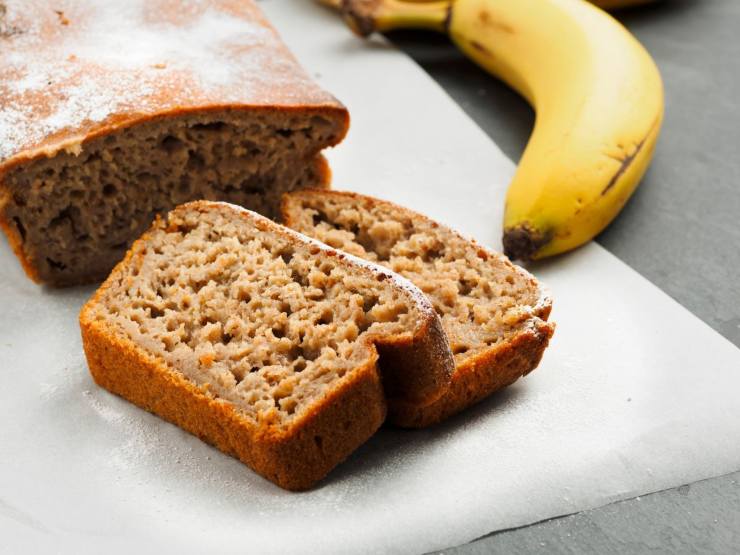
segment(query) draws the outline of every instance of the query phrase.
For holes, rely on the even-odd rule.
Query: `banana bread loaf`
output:
[[[30,277],[41,283],[64,285],[101,281],[121,258],[132,241],[150,225],[154,216],[188,200],[209,199],[233,202],[274,217],[282,191],[329,184],[329,170],[319,151],[340,141],[347,131],[348,113],[340,103],[313,83],[285,47],[252,0],[194,0],[183,3],[166,0],[135,0],[100,2],[93,0],[0,0],[0,224]]]
[[[284,195],[283,218],[286,225],[344,251],[388,267],[416,284],[430,299],[441,318],[453,352],[456,366],[449,391],[436,402],[425,406],[405,400],[393,400],[389,406],[389,420],[406,427],[421,427],[436,423],[479,401],[530,372],[537,366],[553,332],[554,325],[546,322],[551,309],[551,301],[541,290],[535,278],[503,256],[492,252],[424,216],[388,202],[351,193],[307,190]]]
[[[256,214],[227,204],[199,201],[176,208],[134,244],[128,254],[81,312],[80,319],[84,346],[91,372],[97,384],[176,424],[250,465],[255,471],[284,488],[299,490],[313,485],[375,432],[386,416],[386,398],[421,405],[432,403],[446,390],[454,364],[439,318],[425,296],[407,280],[381,267],[334,250]]]

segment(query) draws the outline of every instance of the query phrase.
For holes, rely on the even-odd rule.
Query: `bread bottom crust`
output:
[[[536,368],[540,361],[554,331],[554,324],[539,320],[499,347],[484,352],[456,368],[447,391],[438,401],[426,406],[422,406],[391,400],[389,404],[388,421],[395,425],[407,428],[422,428],[436,424],[483,400],[492,394],[510,385]]]
[[[387,407],[376,363],[377,357],[371,357],[365,365],[352,371],[355,377],[330,394],[325,401],[291,427],[284,429],[255,423],[242,416],[231,403],[209,395],[206,387],[200,387],[170,369],[162,362],[146,354],[129,339],[116,337],[103,323],[89,320],[83,310],[81,322],[83,344],[91,374],[98,385],[148,411],[182,428],[222,451],[239,459],[265,478],[286,489],[296,491],[309,489],[376,432],[385,419]]]

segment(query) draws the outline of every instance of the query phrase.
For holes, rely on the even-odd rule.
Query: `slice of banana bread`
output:
[[[94,0],[62,0],[54,1],[2,0],[0,8],[0,44],[0,223],[31,279],[58,286],[103,280],[131,244],[151,223],[155,215],[190,200],[209,199],[236,203],[271,217],[277,214],[281,192],[307,186],[321,187],[329,183],[330,173],[319,151],[342,140],[348,128],[347,109],[308,78],[252,0],[200,0],[183,4],[166,0],[128,0],[114,3]]]
[[[79,315],[84,346],[92,376],[99,385],[174,423],[250,465],[255,471],[286,489],[308,489],[374,433],[386,416],[386,397],[418,404],[432,403],[446,390],[454,364],[439,318],[425,296],[408,281],[386,269],[339,252],[251,212],[227,204],[199,201],[178,207],[139,239]]]
[[[344,251],[385,266],[411,280],[428,296],[441,318],[453,352],[456,365],[449,391],[436,402],[426,406],[404,400],[395,400],[389,406],[389,420],[406,427],[422,427],[436,423],[468,407],[530,372],[537,366],[554,330],[554,325],[546,322],[551,309],[551,301],[542,291],[534,277],[501,255],[490,251],[424,216],[388,202],[352,193],[308,190],[284,195],[282,211],[286,225]]]

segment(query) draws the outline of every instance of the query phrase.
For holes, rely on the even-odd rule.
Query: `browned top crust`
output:
[[[82,141],[150,119],[185,113],[225,109],[262,109],[334,111],[348,118],[343,106],[308,77],[252,0],[136,0],[114,1],[86,0],[5,0],[0,2],[0,176],[13,165],[42,156],[52,156],[61,150],[78,151]]]

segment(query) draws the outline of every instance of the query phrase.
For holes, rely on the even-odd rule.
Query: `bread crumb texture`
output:
[[[282,192],[310,185],[321,185],[324,181],[318,150],[336,138],[340,130],[330,118],[317,115],[233,112],[223,111],[147,122],[88,142],[81,154],[64,153],[19,166],[6,175],[3,185],[10,194],[0,212],[19,240],[23,255],[33,267],[40,281],[61,285],[103,280],[122,257],[132,241],[147,229],[155,216],[188,201],[204,199],[232,202],[273,218],[276,214]]]
[[[398,206],[357,195],[328,192],[308,192],[291,194],[285,206],[292,227],[333,247],[380,264],[409,279],[427,295],[441,319],[458,366],[505,341],[522,330],[522,325],[544,309],[538,284],[532,276],[516,267],[505,257],[489,251],[442,225]]]
[[[180,207],[134,245],[128,257],[114,272],[111,279],[87,308],[86,318],[121,334],[211,395],[231,402],[248,420],[287,427],[351,375],[354,369],[376,356],[372,344],[375,337],[393,334],[409,338],[423,319],[411,292],[399,287],[386,277],[311,242],[301,241],[245,218],[235,208],[213,209],[213,203],[194,203],[211,209]]]

